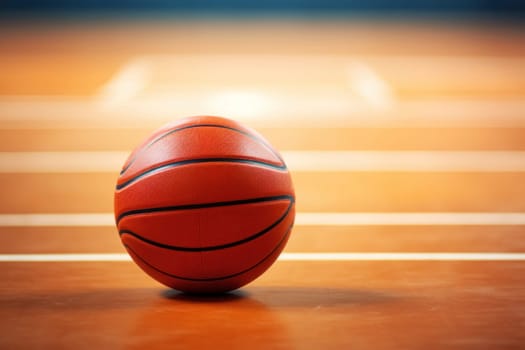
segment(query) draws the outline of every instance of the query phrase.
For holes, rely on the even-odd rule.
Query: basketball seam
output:
[[[157,173],[165,169],[173,168],[190,164],[211,163],[236,163],[256,165],[270,168],[284,171],[287,170],[286,165],[276,165],[274,164],[256,160],[239,158],[200,158],[198,159],[191,159],[178,161],[165,164],[159,165],[155,167],[138,174],[122,183],[116,185],[116,190],[120,190],[148,175]]]
[[[144,242],[157,247],[165,249],[177,251],[196,252],[200,252],[217,250],[229,248],[237,246],[254,240],[263,236],[284,221],[290,212],[293,206],[293,202],[290,202],[289,205],[283,215],[278,218],[277,220],[267,227],[260,231],[241,240],[225,244],[213,246],[203,247],[185,247],[169,245],[157,242],[141,236],[130,230],[125,230],[119,231],[119,236],[125,235],[129,235],[134,237]]]
[[[228,201],[212,202],[207,203],[187,204],[172,206],[137,209],[126,211],[117,216],[116,221],[117,226],[122,219],[127,216],[145,214],[150,213],[171,211],[200,209],[217,207],[230,206],[254,203],[268,202],[282,200],[288,200],[292,203],[296,202],[294,196],[290,195],[277,195],[275,196],[261,197]]]
[[[264,140],[246,131],[223,125],[217,124],[197,124],[195,125],[190,125],[169,130],[155,138],[146,145],[139,150],[135,154],[123,168],[120,173],[121,176],[128,170],[142,152],[152,146],[157,142],[166,137],[176,132],[192,128],[205,127],[213,127],[226,129],[234,131],[249,137],[260,143],[264,146],[275,156],[280,160],[284,166],[284,161],[276,151]]]
[[[196,282],[212,282],[217,281],[224,280],[236,277],[248,272],[256,268],[272,256],[284,243],[289,236],[293,225],[293,223],[287,230],[284,236],[280,240],[277,245],[273,248],[271,252],[259,261],[254,265],[246,269],[236,273],[230,275],[218,277],[208,278],[193,278],[178,276],[164,271],[152,265],[145,260],[131,248],[127,245],[123,245],[143,263],[157,272],[172,278],[189,281]]]

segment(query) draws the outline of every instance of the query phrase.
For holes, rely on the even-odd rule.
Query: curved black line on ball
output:
[[[288,215],[293,205],[293,202],[290,203],[283,215],[279,217],[276,221],[269,226],[260,231],[241,240],[225,244],[213,246],[201,247],[189,247],[177,246],[165,244],[151,240],[135,233],[129,230],[125,230],[119,231],[119,236],[125,235],[129,235],[134,237],[144,242],[157,247],[165,249],[177,251],[196,252],[200,252],[217,250],[229,248],[252,241],[264,235],[280,224]]]
[[[229,275],[211,278],[192,278],[175,275],[164,271],[152,265],[146,261],[132,249],[128,245],[124,245],[133,255],[143,263],[152,269],[160,273],[169,277],[178,279],[183,280],[195,282],[212,282],[217,281],[224,280],[238,276],[248,272],[256,268],[269,259],[284,243],[289,236],[292,228],[291,225],[273,250],[267,255],[262,259],[254,265],[246,269],[236,273]]]
[[[167,169],[173,168],[190,164],[211,163],[236,163],[247,164],[266,167],[283,171],[287,170],[286,165],[277,165],[270,163],[256,160],[236,158],[202,158],[200,159],[192,159],[173,162],[161,165],[147,170],[143,172],[138,174],[130,179],[120,184],[117,184],[116,189],[119,190],[124,188],[134,182],[142,178],[147,176],[161,171]]]
[[[282,200],[288,200],[292,203],[296,202],[294,196],[290,195],[280,195],[276,196],[260,197],[255,198],[226,201],[206,203],[202,203],[181,205],[173,206],[148,208],[125,211],[118,216],[116,221],[117,226],[123,218],[127,216],[145,214],[150,213],[170,211],[187,210],[210,208],[218,207],[239,205],[255,203],[268,202]]]
[[[125,167],[121,170],[120,175],[123,175],[136,160],[141,153],[165,137],[177,132],[184,130],[193,128],[206,127],[212,127],[226,129],[237,132],[241,134],[249,137],[265,146],[273,154],[280,160],[284,166],[284,161],[276,151],[264,140],[250,133],[243,130],[223,125],[217,124],[195,124],[169,130],[151,141],[145,146],[141,149],[133,156]]]

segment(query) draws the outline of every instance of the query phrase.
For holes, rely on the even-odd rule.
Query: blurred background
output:
[[[69,348],[84,345],[115,348],[159,340],[164,344],[200,344],[227,344],[230,340],[271,349],[280,339],[307,348],[405,348],[523,348],[523,277],[525,206],[525,2],[478,0],[389,1],[311,0],[278,1],[202,0],[191,1],[129,0],[44,1],[0,0],[0,223],[1,297],[6,301],[0,309],[0,347]],[[113,221],[113,195],[119,170],[130,151],[160,125],[184,116],[211,114],[234,118],[258,130],[281,152],[291,171],[297,196],[297,220],[282,260],[246,290],[245,308],[226,303],[190,303],[158,296],[157,285],[130,263],[105,260],[127,260]],[[195,337],[194,327],[204,325],[206,337]],[[225,341],[223,324],[237,335]],[[155,339],[152,326],[163,323]],[[128,329],[143,312],[142,322]],[[202,313],[210,316],[211,323],[203,323]]]
[[[5,192],[0,208],[4,213],[61,212],[111,212],[113,179],[128,152],[153,130],[171,120],[192,115],[213,114],[237,119],[261,131],[289,160],[301,197],[298,210],[315,211],[520,211],[522,200],[512,194],[525,189],[510,185],[497,193],[487,192],[494,182],[513,184],[515,179],[500,179],[522,169],[524,156],[519,152],[525,148],[525,80],[523,14],[525,5],[518,1],[276,1],[254,2],[232,1],[135,1],[4,1],[0,3],[0,141]],[[37,203],[27,193],[31,191],[60,200]],[[333,181],[323,189],[308,184],[340,175],[343,180]],[[97,185],[84,191],[74,184],[87,182]],[[474,171],[495,172],[500,176],[493,179]],[[35,181],[33,173],[46,173]],[[456,198],[459,189],[467,199]],[[343,196],[336,187],[347,188]]]
[[[41,1],[29,0],[7,0],[2,2],[2,8],[9,10],[16,10],[28,12],[64,11],[80,11],[84,10],[97,11],[173,11],[194,11],[214,13],[228,12],[232,13],[241,12],[300,13],[312,13],[349,12],[362,14],[366,12],[375,13],[389,13],[393,11],[399,11],[406,14],[413,13],[430,13],[454,15],[462,14],[473,15],[487,14],[494,15],[508,15],[519,16],[524,7],[520,1],[505,0],[501,1],[485,0],[461,0],[457,1],[447,0],[440,1],[434,0],[421,1],[407,0],[400,0],[388,1],[382,0],[368,1],[346,0],[302,0],[282,1],[270,0],[256,3],[238,0],[215,1],[211,0],[182,1],[154,0],[150,1],[140,0],[114,1],[92,0],[88,1],[70,0]]]
[[[421,122],[430,118],[459,123],[465,119],[489,119],[494,113],[505,120],[515,119],[522,102],[524,84],[522,18],[525,5],[518,1],[271,1],[257,2],[235,1],[4,1],[0,4],[1,20],[0,42],[1,48],[0,108],[15,121],[35,118],[34,114],[52,114],[52,118],[62,120],[96,118],[121,125],[122,120],[158,124],[175,117],[199,114],[221,114],[237,118],[253,120],[255,124],[269,122],[318,124],[319,118],[325,123],[337,125],[355,121],[368,123],[393,117]],[[501,99],[510,104],[501,106]]]

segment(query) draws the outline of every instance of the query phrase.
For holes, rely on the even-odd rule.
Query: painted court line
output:
[[[118,172],[129,154],[126,152],[0,152],[0,173],[18,172],[31,173],[35,172],[58,173],[87,172]]]
[[[151,78],[152,69],[149,62],[142,60],[133,60],[133,62],[127,64],[108,82],[100,88],[97,98],[105,107],[109,107],[121,104],[126,102],[138,95]]]
[[[525,260],[525,253],[282,253],[278,260],[283,261],[521,261]],[[129,255],[124,253],[106,253],[104,254],[0,254],[0,262],[98,262],[131,261]]]
[[[454,213],[438,212],[416,213],[358,213],[336,212],[300,212],[296,214],[295,226],[356,226],[437,225],[463,226],[472,225],[486,226],[491,225],[525,225],[525,213]],[[56,213],[54,214],[0,214],[0,227],[88,227],[115,226],[115,221],[113,213]]]
[[[225,113],[230,109],[203,109],[202,94],[188,92],[181,96],[152,100],[134,99],[116,107],[113,102],[122,97],[115,95],[99,101],[91,98],[55,98],[48,96],[0,96],[0,123],[9,123],[9,128],[38,129],[111,127],[142,128],[153,129],[178,118],[199,114],[225,115],[255,127],[295,127],[299,125],[304,128],[347,127],[377,127],[457,127],[462,128],[521,127],[525,126],[525,96],[505,100],[497,99],[453,99],[438,96],[415,100],[398,100],[391,109],[376,108],[368,103],[345,99],[332,93],[319,93],[314,96],[282,96],[279,100],[273,101],[273,97],[267,95],[255,89],[254,93],[273,103],[273,112],[267,111],[256,116],[232,115]],[[215,95],[206,98],[216,99]]]
[[[296,224],[302,226],[356,226],[363,225],[367,226],[382,225],[478,225],[525,225],[525,213],[455,213],[437,212],[415,213],[331,213],[319,212],[321,213],[297,213]]]
[[[520,151],[286,151],[281,153],[292,171],[399,171],[416,172],[420,171],[443,172],[520,172],[525,171],[525,151]],[[128,155],[128,152],[108,152],[0,152],[0,173],[61,173],[84,172],[118,172]]]
[[[356,95],[364,101],[371,107],[378,110],[386,110],[391,109],[396,101],[395,95],[392,88],[386,80],[377,73],[371,66],[360,60],[353,60],[347,64],[346,71],[350,91]]]
[[[285,253],[281,254],[279,260],[286,261],[500,261],[525,260],[525,253],[424,253],[419,253]]]
[[[388,151],[384,152],[376,151],[289,151],[283,152],[283,156],[293,171],[416,171],[461,172],[465,171],[476,172],[486,172],[525,171],[525,152],[501,151],[416,151]]]
[[[101,86],[97,94],[81,98],[73,96],[0,96],[0,122],[12,122],[41,127],[56,127],[58,122],[67,123],[67,127],[91,127],[95,124],[108,126],[138,125],[155,120],[153,125],[165,123],[175,117],[173,113],[177,111],[178,117],[199,114],[222,114],[247,122],[275,127],[281,125],[308,127],[339,126],[381,126],[385,123],[394,124],[401,122],[404,126],[423,125],[439,127],[445,125],[495,126],[508,127],[525,124],[525,96],[514,96],[510,99],[492,98],[472,98],[467,95],[454,97],[438,95],[406,100],[395,98],[396,84],[387,72],[394,70],[403,76],[405,84],[420,84],[422,72],[431,72],[431,80],[439,86],[449,79],[462,82],[477,79],[487,83],[504,78],[512,86],[519,83],[524,74],[525,58],[509,56],[369,55],[301,55],[279,54],[260,55],[246,54],[169,54],[165,55],[138,55],[123,63],[105,85]],[[217,90],[224,92],[224,87],[208,92],[205,81],[200,88],[188,89],[187,82],[199,81],[191,77],[191,71],[201,68],[222,72],[232,71],[241,76],[259,66],[263,67],[276,76],[273,84],[257,84],[250,80],[235,88],[236,96],[233,103],[216,104]],[[318,71],[321,66],[324,75],[296,84],[307,89],[299,93],[296,85],[275,95],[270,92],[283,87],[280,75],[289,72]],[[257,109],[252,107],[253,95],[259,96]],[[190,72],[181,79],[179,73],[180,69]],[[235,106],[249,104],[248,109]],[[499,73],[503,66],[507,74]],[[332,83],[323,85],[325,79]]]
[[[522,57],[466,56],[449,56],[369,55],[300,55],[278,54],[255,55],[251,54],[162,54],[160,55],[141,55],[133,57],[123,64],[110,80],[109,85],[119,87],[127,92],[129,85],[135,86],[137,79],[128,73],[140,67],[140,71],[148,70],[148,74],[153,78],[172,76],[173,88],[180,88],[177,74],[180,69],[188,69],[220,71],[249,75],[253,67],[259,66],[267,70],[267,74],[276,75],[276,84],[279,84],[279,76],[294,71],[308,71],[322,67],[325,75],[324,79],[332,79],[332,84],[336,86],[341,82],[341,77],[347,77],[345,87],[350,87],[366,104],[374,108],[381,107],[392,107],[395,97],[391,86],[380,74],[385,67],[403,72],[404,81],[419,81],[422,70],[430,72],[441,79],[450,71],[455,72],[447,79],[458,80],[468,80],[473,76],[479,79],[493,79],[491,72],[503,65],[513,73],[508,78],[519,79],[525,72],[523,68],[525,61]],[[306,79],[302,85],[315,84],[319,81]],[[306,105],[309,101],[303,99],[302,105]],[[457,69],[458,65],[469,69]],[[106,94],[102,94],[100,98],[105,99]],[[241,86],[241,91],[247,88]]]
[[[115,226],[115,219],[113,214],[109,213],[80,213],[76,214],[60,213],[54,214],[0,214],[0,226],[7,227],[90,227],[111,226]]]

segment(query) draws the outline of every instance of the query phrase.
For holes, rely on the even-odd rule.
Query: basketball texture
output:
[[[123,244],[136,264],[157,281],[177,290],[196,293],[216,293],[236,289],[252,281],[269,268],[283,250],[292,229],[295,213],[295,198],[291,178],[283,159],[265,139],[256,132],[234,121],[218,117],[203,116],[184,119],[168,125],[155,132],[133,151],[125,163],[118,179],[114,199],[116,224]]]

